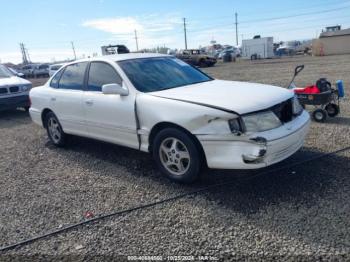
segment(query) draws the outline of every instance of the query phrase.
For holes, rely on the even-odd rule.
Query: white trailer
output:
[[[271,58],[274,56],[273,47],[273,37],[265,37],[261,38],[243,40],[242,43],[242,57],[245,58],[250,59],[267,58]]]

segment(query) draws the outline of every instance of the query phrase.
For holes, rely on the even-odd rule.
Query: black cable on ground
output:
[[[47,233],[25,240],[6,246],[0,248],[0,252],[7,251],[15,248],[19,246],[26,245],[47,237],[53,236],[80,226],[95,222],[101,220],[114,216],[121,215],[135,211],[151,207],[183,198],[192,195],[196,194],[213,189],[232,184],[237,182],[237,180],[229,179],[229,180],[215,184],[211,185],[195,190],[172,197],[142,205],[131,208],[118,211],[96,217],[88,220],[73,224],[63,228]],[[316,156],[306,159],[284,166],[270,170],[264,171],[251,176],[248,176],[247,179],[251,179],[255,177],[288,169],[309,162],[326,157],[327,156],[333,155],[350,150],[350,146],[341,149],[324,154],[320,154]]]

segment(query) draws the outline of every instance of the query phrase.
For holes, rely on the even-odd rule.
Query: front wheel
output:
[[[198,179],[201,166],[201,154],[195,143],[191,137],[183,131],[173,128],[166,128],[158,133],[154,139],[153,148],[153,157],[158,167],[164,175],[174,181],[182,183],[191,183]]]
[[[46,120],[45,125],[47,130],[48,136],[52,143],[56,146],[61,147],[65,145],[66,137],[65,133],[64,133],[62,128],[57,118],[54,113],[50,112],[46,115],[45,120]]]
[[[318,122],[324,122],[326,120],[327,116],[327,111],[322,109],[316,109],[313,113],[312,115],[315,121]]]

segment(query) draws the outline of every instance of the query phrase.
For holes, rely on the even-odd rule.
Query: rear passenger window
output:
[[[90,91],[102,91],[102,86],[106,84],[111,84],[116,83],[122,85],[122,80],[121,78],[114,68],[106,63],[102,62],[92,62],[90,66],[89,76],[88,81],[88,85],[87,90]]]
[[[84,77],[85,72],[86,70],[87,62],[81,62],[83,63],[78,63],[67,66],[64,71],[59,81],[58,88],[60,89],[81,90],[83,89]]]

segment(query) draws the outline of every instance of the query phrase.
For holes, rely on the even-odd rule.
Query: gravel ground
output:
[[[118,146],[76,137],[70,139],[70,146],[64,149],[54,148],[48,140],[45,131],[32,123],[27,113],[23,111],[1,112],[0,119],[0,246],[4,246],[84,220],[86,211],[90,211],[96,216],[173,196],[232,178],[233,183],[217,189],[125,215],[111,218],[32,243],[0,254],[0,260],[20,260],[38,258],[44,259],[87,260],[126,259],[126,255],[194,256],[197,261],[200,255],[207,255],[220,260],[263,259],[276,259],[285,261],[322,259],[327,260],[350,260],[350,199],[350,152],[339,153],[304,165],[273,173],[276,166],[265,169],[268,174],[246,179],[263,171],[226,171],[212,170],[204,172],[202,180],[191,186],[178,185],[162,177],[156,169],[149,155]],[[343,79],[347,88],[350,84],[350,56],[331,56],[327,57],[298,57],[254,62],[246,61],[219,65],[205,70],[211,75],[223,79],[251,81],[285,86],[291,78],[291,73],[295,65],[303,63],[307,67],[298,79],[297,84],[304,85],[315,82],[320,76],[325,76],[334,83],[338,79]],[[349,99],[342,101],[342,114],[324,124],[313,123],[304,148],[292,157],[277,166],[281,166],[325,153],[350,145],[349,129],[350,123],[350,112]],[[40,79],[35,85],[46,79]]]

